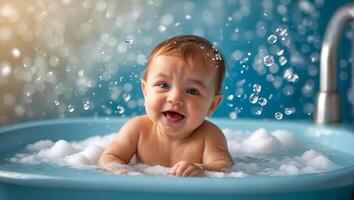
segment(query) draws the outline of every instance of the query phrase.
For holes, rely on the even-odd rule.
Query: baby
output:
[[[228,149],[225,137],[220,129],[214,124],[204,118],[211,116],[222,100],[221,89],[225,73],[225,64],[222,55],[209,41],[200,37],[191,35],[181,35],[169,39],[159,44],[152,52],[148,58],[146,71],[141,85],[145,101],[146,115],[135,117],[127,122],[120,130],[117,136],[100,157],[99,164],[104,170],[121,173],[126,173],[131,170],[127,164],[135,154],[137,162],[149,165],[159,165],[172,168],[167,175],[178,176],[203,176],[204,171],[221,171],[231,167],[233,162]]]

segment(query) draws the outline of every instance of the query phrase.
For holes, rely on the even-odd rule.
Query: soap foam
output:
[[[228,129],[223,130],[226,137],[229,149],[232,156],[235,161],[235,165],[227,172],[214,172],[208,171],[204,174],[209,177],[236,177],[294,175],[300,174],[324,172],[335,168],[336,164],[328,158],[322,153],[313,149],[306,149],[302,141],[295,137],[295,135],[285,130],[278,130],[270,132],[263,128],[253,132],[239,131],[235,131]],[[113,133],[105,136],[94,136],[81,141],[73,141],[71,142],[63,140],[54,141],[48,140],[42,140],[26,146],[25,153],[19,153],[10,158],[10,162],[29,164],[49,163],[54,165],[67,166],[74,168],[85,169],[99,169],[98,164],[98,160],[103,151],[112,141],[117,134]],[[130,167],[129,175],[165,175],[169,172],[170,168],[161,166],[150,166],[143,164],[138,164],[132,161],[128,166]]]

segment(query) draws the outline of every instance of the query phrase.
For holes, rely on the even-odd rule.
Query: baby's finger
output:
[[[199,177],[204,175],[204,172],[202,171],[196,170],[190,173],[192,174],[188,175],[191,177]]]
[[[183,173],[189,165],[186,163],[181,163],[177,166],[179,167],[176,169],[176,176],[182,176],[183,174]]]
[[[176,171],[179,165],[179,163],[176,164],[172,167],[168,173],[170,175],[175,176],[176,175]]]
[[[182,176],[186,177],[190,176],[193,171],[194,173],[195,167],[191,165],[190,165],[183,171]]]

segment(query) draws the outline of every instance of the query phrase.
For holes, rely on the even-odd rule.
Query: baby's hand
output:
[[[203,176],[204,172],[204,170],[199,166],[193,163],[188,162],[184,161],[180,161],[173,166],[168,174],[168,175],[177,176],[182,176],[186,177],[191,176]]]
[[[123,164],[116,162],[112,162],[108,164],[105,164],[103,167],[104,170],[117,174],[127,174],[131,172],[134,172],[132,168],[129,165]]]

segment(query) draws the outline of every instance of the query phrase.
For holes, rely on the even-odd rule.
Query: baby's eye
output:
[[[186,90],[186,93],[192,95],[200,95],[200,93],[197,89],[193,88],[190,88]]]
[[[163,89],[168,89],[169,87],[167,83],[165,82],[160,82],[159,84],[158,82],[158,87],[162,88]]]

